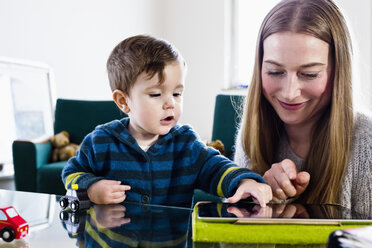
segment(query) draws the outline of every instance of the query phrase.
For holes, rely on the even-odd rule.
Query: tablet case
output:
[[[195,205],[192,217],[192,234],[194,242],[212,242],[235,243],[268,244],[289,244],[293,245],[300,244],[326,244],[330,233],[336,230],[363,226],[370,225],[368,224],[351,224],[339,226],[333,225],[311,225],[281,224],[243,224],[227,223],[209,222],[198,219],[198,206]]]

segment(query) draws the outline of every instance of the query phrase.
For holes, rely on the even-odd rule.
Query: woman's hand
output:
[[[249,211],[244,208],[239,208],[235,206],[231,206],[227,208],[227,212],[234,215],[239,218],[272,218],[273,213],[272,212],[273,210],[271,206],[261,207],[260,205],[256,205]]]
[[[89,200],[97,204],[116,204],[120,203],[124,201],[126,197],[125,191],[130,190],[130,186],[128,185],[121,185],[121,181],[109,180],[99,180],[90,186],[87,191],[88,193]]]
[[[290,159],[286,159],[281,162],[273,164],[269,170],[264,173],[263,177],[268,185],[270,185],[273,193],[273,201],[285,200],[289,197],[293,197],[301,195],[304,192],[308,185],[310,180],[310,174],[304,171],[298,173],[295,164]]]
[[[307,211],[303,205],[299,204],[272,204],[273,209],[273,213],[272,218],[283,218],[287,219],[294,218],[309,219],[310,217]]]
[[[231,206],[227,208],[227,212],[234,215],[239,218],[283,218],[287,219],[294,218],[308,219],[309,215],[303,205],[297,204],[271,204],[263,208],[256,204],[252,209],[249,210],[245,208],[240,208],[236,206]]]

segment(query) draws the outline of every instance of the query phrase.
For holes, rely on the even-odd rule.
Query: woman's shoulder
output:
[[[372,160],[372,115],[364,113],[356,113],[355,116],[354,128],[351,146],[351,157],[354,158],[350,162],[354,162],[364,167],[369,167]]]
[[[366,141],[371,141],[372,143],[372,114],[370,113],[363,113],[359,112],[355,114],[354,125],[354,130],[353,134],[354,138],[362,138],[362,136],[365,140]]]
[[[351,203],[355,208],[354,210],[362,213],[367,211],[367,213],[371,211],[370,202],[368,202],[370,195],[370,190],[372,183],[372,115],[364,113],[355,113],[354,131],[352,140],[351,149],[348,168],[345,177],[344,185],[345,192],[349,187],[350,192],[347,198],[351,199]]]

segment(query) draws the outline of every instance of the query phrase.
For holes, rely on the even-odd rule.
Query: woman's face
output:
[[[332,93],[332,85],[331,78],[332,66],[330,62],[329,50],[329,46],[326,42],[307,34],[288,32],[280,32],[271,35],[266,38],[263,43],[264,53],[261,73],[263,94],[273,107],[280,118],[287,125],[304,125],[315,122],[324,108],[329,103]]]

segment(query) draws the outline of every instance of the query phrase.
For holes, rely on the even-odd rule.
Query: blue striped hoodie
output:
[[[91,185],[101,179],[119,180],[123,184],[132,186],[130,190],[126,192],[126,201],[131,201],[152,204],[183,206],[190,207],[192,201],[193,191],[197,188],[221,197],[229,197],[233,195],[240,180],[246,178],[254,179],[259,182],[264,182],[262,177],[246,168],[239,167],[230,160],[223,156],[216,150],[205,145],[191,127],[187,125],[175,125],[168,134],[159,137],[158,141],[149,148],[146,152],[141,149],[134,138],[128,132],[129,117],[121,120],[115,120],[106,124],[98,126],[84,138],[80,149],[75,156],[69,160],[62,173],[62,179],[66,188],[71,188],[71,184],[77,184],[80,189],[87,189]]]

